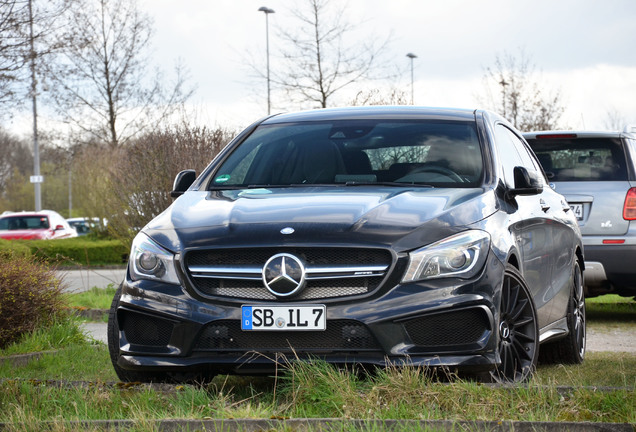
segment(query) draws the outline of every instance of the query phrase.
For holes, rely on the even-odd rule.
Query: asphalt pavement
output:
[[[65,291],[75,293],[89,290],[94,287],[101,288],[106,288],[111,284],[117,287],[123,280],[126,273],[126,269],[122,267],[120,268],[94,268],[63,270],[58,270],[58,277],[62,279],[66,287]]]

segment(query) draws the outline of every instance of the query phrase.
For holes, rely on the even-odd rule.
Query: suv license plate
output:
[[[583,205],[581,204],[570,204],[570,207],[577,220],[583,220]]]
[[[241,326],[242,330],[274,330],[313,331],[326,329],[326,309],[325,305],[309,305],[297,306],[289,305],[283,306],[245,305],[242,308],[242,313]]]

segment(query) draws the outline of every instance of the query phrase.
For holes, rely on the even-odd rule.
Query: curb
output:
[[[40,359],[42,355],[57,352],[57,350],[53,350],[49,351],[34,352],[30,353],[12,355],[8,356],[0,357],[0,365],[9,364],[13,367],[22,367],[26,366],[29,362]]]
[[[218,419],[204,420],[171,419],[167,420],[143,420],[138,422],[131,420],[109,420],[64,422],[64,424],[79,430],[87,428],[102,430],[126,430],[138,426],[140,422],[146,427],[163,432],[178,432],[186,430],[225,432],[258,432],[275,430],[296,431],[313,431],[372,430],[393,431],[418,430],[455,432],[459,430],[505,432],[559,432],[563,431],[582,432],[634,432],[634,426],[626,423],[587,423],[565,422],[526,422],[504,421],[463,421],[441,420],[370,420],[348,419]],[[59,422],[41,422],[42,429],[59,426]],[[0,430],[4,429],[15,424],[0,423]]]

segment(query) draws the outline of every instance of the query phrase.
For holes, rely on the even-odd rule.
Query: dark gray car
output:
[[[127,275],[111,306],[108,332],[110,356],[122,381],[204,379],[219,373],[251,374],[272,373],[287,360],[318,358],[336,365],[409,365],[444,368],[509,382],[528,379],[540,355],[550,361],[581,363],[585,352],[585,307],[582,282],[583,252],[579,227],[564,198],[549,188],[536,158],[519,133],[502,118],[486,111],[397,107],[358,107],[276,115],[253,124],[235,138],[196,179],[193,170],[182,171],[175,180],[173,204],[141,230],[133,242]]]
[[[636,173],[635,169],[636,135],[629,133],[611,132],[551,131],[526,133],[524,136],[542,164],[551,186],[566,197],[579,223],[583,237],[585,252],[585,280],[587,296],[594,296],[611,292],[626,296],[633,296],[636,292],[636,198]]]

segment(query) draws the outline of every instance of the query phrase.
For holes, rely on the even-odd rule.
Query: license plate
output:
[[[285,330],[289,331],[326,330],[326,309],[325,305],[311,305],[295,306],[291,305],[281,306],[245,305],[242,308],[242,313],[241,326],[242,330],[272,330],[270,331]]]
[[[583,220],[583,205],[581,204],[570,204],[570,207],[577,220]]]

